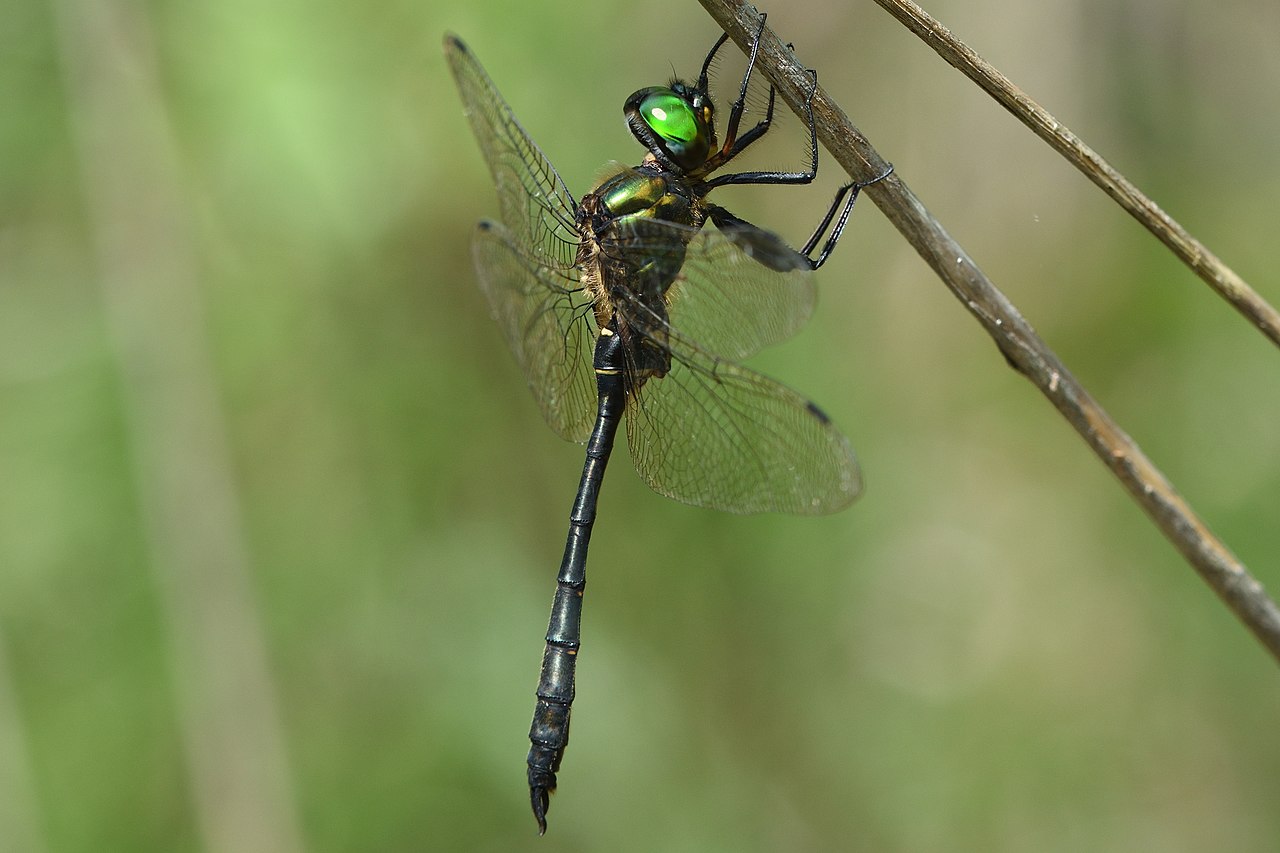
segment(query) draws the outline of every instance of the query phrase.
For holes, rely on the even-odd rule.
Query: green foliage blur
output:
[[[830,518],[734,517],[678,505],[648,492],[618,452],[607,479],[592,550],[574,731],[544,840],[529,815],[523,760],[546,619],[582,453],[547,430],[473,282],[468,246],[474,222],[497,207],[440,51],[446,29],[466,40],[575,193],[609,161],[639,159],[620,112],[631,91],[695,71],[719,31],[697,4],[143,3],[10,0],[0,30],[0,850],[11,851],[815,850],[1274,850],[1280,837],[1280,678],[1269,659],[865,199],[820,282],[821,306],[808,330],[755,363],[822,403],[858,447],[869,487],[855,508]],[[770,21],[928,205],[1259,578],[1280,591],[1280,362],[1274,349],[1101,194],[873,5],[814,1],[769,8]],[[978,4],[939,0],[929,9],[1099,150],[1272,301],[1280,302],[1276,263],[1280,67],[1274,2]],[[827,165],[813,189],[723,191],[735,212],[801,241],[841,178]]]

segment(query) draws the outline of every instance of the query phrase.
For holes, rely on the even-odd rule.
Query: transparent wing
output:
[[[520,125],[512,112],[470,50],[455,35],[445,37],[445,53],[456,81],[465,110],[497,188],[501,220],[509,230],[514,240],[534,256],[547,256],[546,264],[551,267],[568,268],[574,264],[579,236],[574,224],[576,203],[553,166]]]
[[[477,226],[473,240],[473,256],[481,287],[504,334],[549,425],[564,439],[582,443],[588,438],[596,413],[595,381],[591,363],[596,333],[591,303],[582,291],[576,269],[546,263],[546,257],[534,254],[502,224],[484,220]]]
[[[742,513],[772,511],[805,514],[829,513],[848,505],[862,489],[859,468],[847,440],[817,406],[792,390],[737,363],[739,359],[793,335],[810,316],[815,298],[809,265],[776,236],[742,222],[723,231],[706,227],[697,232],[663,221],[640,221],[628,224],[611,238],[610,250],[625,261],[628,281],[637,286],[611,288],[613,306],[637,341],[632,351],[641,367],[652,368],[655,352],[669,353],[666,375],[648,377],[633,395],[626,410],[628,438],[636,470],[655,491],[684,502]],[[677,270],[665,300],[654,299],[653,289]]]
[[[653,298],[630,299],[628,293],[611,294],[630,326],[647,330],[667,326],[671,335],[692,343],[703,351],[736,361],[744,359],[769,346],[789,339],[810,319],[817,296],[808,263],[774,234],[751,226],[726,232],[709,226],[696,230],[660,220],[640,221],[625,225],[626,234],[613,238],[628,258],[672,257],[683,249],[683,261],[666,294],[665,317],[651,309]]]
[[[523,129],[470,50],[457,38],[449,34],[443,45],[468,117],[497,189],[501,222],[480,222],[473,241],[473,257],[481,286],[548,424],[565,439],[581,442],[588,438],[596,408],[594,377],[590,367],[595,323],[580,285],[575,263],[580,237],[575,225],[576,203],[552,165]]]
[[[799,514],[824,514],[844,508],[858,496],[862,487],[860,471],[848,441],[818,407],[791,389],[735,363],[711,359],[700,352],[675,350],[669,374],[647,381],[626,408],[629,445],[636,469],[653,490],[682,502],[744,514],[769,511]]]

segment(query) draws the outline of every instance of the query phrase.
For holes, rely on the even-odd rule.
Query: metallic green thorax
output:
[[[641,166],[634,169],[627,169],[607,179],[590,194],[602,203],[608,215],[615,218],[614,226],[621,227],[638,218],[656,219],[697,228],[702,222],[700,206],[685,182],[672,179],[670,175],[652,166]]]
[[[632,332],[640,332],[632,378],[639,380],[666,375],[670,365],[670,354],[665,349],[667,323],[667,292],[684,264],[686,246],[705,221],[707,211],[686,182],[652,162],[626,169],[608,178],[580,201],[576,224],[582,236],[577,258],[584,288],[594,304],[599,329],[613,328],[626,342],[633,340]],[[618,317],[619,312],[629,318],[630,326]],[[682,236],[682,241],[670,239],[673,232]],[[628,307],[621,313],[614,308],[620,304]]]

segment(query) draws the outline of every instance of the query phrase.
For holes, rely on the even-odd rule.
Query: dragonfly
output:
[[[763,116],[748,127],[748,90],[764,27],[763,15],[720,141],[708,75],[728,36],[723,34],[707,53],[697,80],[641,89],[624,101],[626,126],[647,152],[637,167],[615,165],[596,187],[576,200],[549,160],[522,127],[470,49],[450,33],[443,46],[472,128],[496,187],[500,216],[477,224],[471,248],[479,284],[549,426],[564,439],[586,444],[585,462],[572,508],[544,649],[527,759],[530,802],[541,835],[568,741],[589,545],[605,468],[623,419],[634,468],[653,490],[681,502],[738,513],[828,514],[849,505],[862,491],[862,476],[849,442],[819,406],[793,390],[742,365],[740,361],[795,334],[811,315],[816,295],[811,274],[828,259],[844,228],[860,189],[875,181],[843,185],[801,250],[706,199],[711,190],[732,184],[809,184],[817,175],[818,153],[811,92],[807,106],[809,162],[805,171],[720,171],[771,129],[776,93],[770,85]]]

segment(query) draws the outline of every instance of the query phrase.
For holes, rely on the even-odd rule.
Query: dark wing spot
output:
[[[814,403],[809,400],[806,404],[807,409],[824,424],[830,424],[831,422],[829,416]]]

